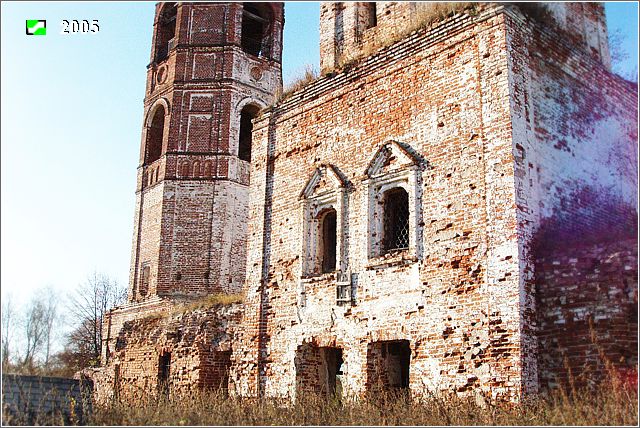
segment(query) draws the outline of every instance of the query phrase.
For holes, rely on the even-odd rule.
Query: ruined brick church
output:
[[[565,384],[571,376],[586,383],[603,376],[607,367],[622,371],[637,366],[637,87],[612,73],[604,11],[601,3],[467,3],[437,17],[429,3],[379,2],[321,3],[320,28],[321,76],[283,96],[281,70],[284,5],[280,3],[158,3],[156,7],[137,180],[128,303],[109,312],[103,321],[103,367],[91,373],[98,397],[124,396],[141,391],[158,393],[201,388],[222,388],[241,396],[294,396],[300,388],[324,392],[356,396],[372,388],[407,389],[414,395],[444,391],[514,400]]]

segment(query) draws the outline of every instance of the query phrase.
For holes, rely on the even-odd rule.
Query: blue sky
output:
[[[127,285],[133,226],[135,178],[140,141],[146,73],[149,57],[154,6],[153,2],[2,2],[1,83],[1,278],[2,296],[11,293],[17,302],[25,302],[38,287],[50,285],[61,292],[71,291],[93,271],[104,272],[122,284]],[[285,83],[304,69],[306,64],[319,66],[318,35],[319,2],[287,2],[283,62]],[[637,70],[638,16],[637,2],[605,4],[610,30],[620,28],[625,35],[624,48],[630,57],[617,71]],[[96,34],[61,35],[61,19],[99,19],[101,30]],[[47,19],[48,35],[44,37],[25,36],[25,19]]]

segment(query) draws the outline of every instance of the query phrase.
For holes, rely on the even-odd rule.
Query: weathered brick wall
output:
[[[591,385],[604,377],[611,379],[626,369],[637,368],[638,358],[638,299],[637,240],[612,241],[576,247],[572,246],[547,252],[536,261],[537,278],[536,283],[539,341],[540,345],[539,378],[542,388],[549,388],[573,384],[577,386]]]
[[[529,337],[535,338],[538,320],[536,302],[546,298],[543,287],[536,287],[543,279],[538,277],[534,261],[560,248],[566,248],[566,255],[585,245],[606,242],[617,237],[630,244],[637,233],[637,87],[608,72],[607,49],[587,53],[579,48],[587,41],[573,37],[557,38],[558,30],[553,21],[540,20],[540,16],[520,13],[520,9],[513,7],[507,17],[507,43],[509,51],[510,86],[514,147],[516,195],[520,244],[522,301],[527,310],[523,312],[522,325]],[[551,358],[544,349],[537,350],[535,339],[522,344],[525,363],[535,368],[539,361]],[[575,271],[572,276],[577,283],[591,283],[587,280],[593,273],[586,266],[580,279]],[[589,342],[589,337],[584,330],[571,336],[577,345]],[[578,17],[565,16],[566,20],[577,20],[581,15],[573,9],[582,8],[581,4],[566,4]],[[588,8],[599,15],[602,6],[594,4]],[[593,29],[588,34],[592,36],[602,34]]]
[[[320,80],[262,116],[254,135],[255,162],[252,172],[248,260],[248,283],[246,334],[232,381],[240,393],[292,394],[296,378],[294,362],[298,345],[305,343],[343,348],[347,368],[346,389],[356,394],[365,390],[368,342],[408,339],[412,348],[410,383],[412,391],[450,389],[464,391],[475,385],[492,396],[519,396],[522,382],[518,262],[506,40],[503,16],[493,9],[477,16],[457,18],[429,32],[416,34],[345,71]],[[336,306],[336,273],[305,277],[302,267],[305,254],[303,208],[298,197],[317,167],[331,164],[348,180],[343,222],[338,235],[343,236],[341,271],[357,275],[356,305]],[[416,227],[414,242],[408,251],[390,258],[370,257],[369,238],[370,195],[365,172],[379,149],[389,140],[397,140],[418,157],[420,165],[407,166],[400,149],[393,153],[401,170],[408,174]],[[300,303],[303,288],[307,305]]]
[[[320,37],[321,69],[326,71],[331,70],[348,58],[358,56],[364,50],[370,49],[374,45],[379,46],[381,41],[394,39],[408,28],[416,28],[422,25],[424,21],[439,21],[454,9],[470,8],[474,14],[491,5],[484,2],[460,2],[454,6],[442,4],[438,5],[433,2],[386,2],[375,2],[376,25],[372,26],[368,18],[373,2],[322,2],[320,13]],[[608,44],[606,23],[603,4],[596,2],[538,2],[519,5],[530,13],[545,21],[553,22],[558,25],[554,31],[564,39],[570,41],[572,47],[592,57],[610,69],[610,56]]]
[[[159,375],[161,356],[170,354],[170,368],[168,374],[169,392],[182,392],[198,388],[226,388],[234,337],[237,333],[242,311],[242,304],[218,305],[205,309],[196,309],[182,308],[174,303],[173,308],[166,312],[150,312],[145,315],[139,314],[135,319],[124,322],[115,341],[115,347],[106,366],[97,371],[89,371],[85,374],[94,380],[95,394],[97,402],[104,402],[115,396],[125,400],[130,400],[143,394],[157,394],[159,389]]]

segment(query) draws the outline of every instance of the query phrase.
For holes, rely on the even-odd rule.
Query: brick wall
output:
[[[631,240],[605,242],[577,247],[567,247],[547,252],[536,260],[536,298],[539,328],[538,336],[540,345],[539,370],[539,381],[543,388],[573,385],[577,386],[592,385],[605,378],[611,379],[629,369],[637,369],[638,353],[637,307],[638,303],[637,240]]]
[[[476,382],[487,395],[518,397],[521,389],[520,330],[518,262],[506,47],[504,17],[492,10],[476,17],[465,16],[428,32],[419,33],[362,61],[347,71],[320,80],[263,115],[256,124],[249,227],[246,334],[240,347],[239,366],[232,379],[240,393],[294,394],[296,373],[294,362],[299,345],[306,343],[343,348],[347,372],[345,389],[357,394],[365,389],[368,342],[382,340],[409,340],[412,351],[410,384],[413,391],[451,389],[464,392]],[[298,197],[320,164],[332,165],[348,182],[344,220],[339,232],[344,238],[342,271],[304,278],[301,264],[305,255],[303,202]],[[369,257],[370,188],[366,171],[378,152],[390,139],[401,143],[391,150],[396,163],[386,169],[407,172],[406,184],[416,196],[411,211],[417,227],[414,246],[391,257]],[[356,305],[336,305],[336,276],[348,272],[357,278]],[[401,146],[420,161],[413,165]],[[299,304],[303,288],[306,305]]]
[[[608,71],[608,48],[586,50],[585,46],[596,41],[587,37],[605,37],[607,28],[591,29],[585,33],[572,32],[574,37],[558,37],[558,28],[551,22],[513,8],[507,16],[507,43],[509,54],[511,112],[514,146],[516,201],[517,205],[521,288],[521,301],[526,310],[522,312],[523,333],[531,339],[523,343],[523,355],[532,375],[529,380],[533,388],[538,378],[549,377],[541,372],[535,377],[535,370],[549,370],[542,364],[559,364],[542,344],[535,340],[539,320],[537,303],[546,299],[545,290],[553,290],[553,283],[540,287],[546,273],[537,273],[536,261],[564,248],[566,256],[584,247],[617,239],[630,241],[637,233],[637,88]],[[601,22],[602,5],[591,4],[583,11],[582,4],[567,4],[567,14],[557,18],[575,23],[583,19],[583,12],[591,11],[593,22]],[[587,265],[583,270],[571,273],[575,283],[587,285],[593,273]],[[584,329],[570,335],[577,345],[587,343],[591,339]],[[544,381],[540,386],[548,386],[550,382]],[[622,280],[624,273],[620,272],[618,279]]]
[[[88,370],[85,374],[93,380],[95,385],[95,397],[98,402],[105,402],[115,396],[125,400],[134,399],[144,393],[155,394],[159,393],[160,387],[159,383],[162,357],[170,354],[170,361],[167,380],[169,393],[182,392],[198,388],[226,388],[233,345],[233,339],[238,330],[238,324],[241,317],[242,306],[238,304],[226,305],[216,305],[209,308],[199,309],[178,306],[173,301],[173,307],[165,311],[138,313],[135,318],[124,322],[118,331],[108,364],[99,370]]]

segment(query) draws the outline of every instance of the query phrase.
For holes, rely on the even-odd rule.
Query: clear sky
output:
[[[135,177],[139,154],[146,72],[149,61],[154,2],[2,2],[1,9],[1,287],[3,296],[10,292],[18,303],[26,301],[39,287],[50,285],[62,293],[72,290],[93,271],[102,272],[127,285],[133,227]],[[319,67],[318,34],[319,2],[287,2],[283,63],[285,83],[310,64]],[[617,71],[637,70],[638,30],[638,8],[635,2],[606,4],[609,29],[619,28],[626,35],[623,47],[630,57]],[[61,19],[99,19],[100,31],[96,34],[61,35]],[[47,19],[48,34],[44,37],[25,36],[25,19]]]

